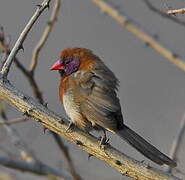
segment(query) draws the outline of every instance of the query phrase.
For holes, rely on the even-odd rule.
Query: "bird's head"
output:
[[[86,70],[91,69],[91,65],[93,57],[93,55],[91,51],[87,49],[83,48],[67,48],[61,52],[60,59],[49,69],[52,70],[59,70],[60,74],[63,75],[69,75],[79,70]]]

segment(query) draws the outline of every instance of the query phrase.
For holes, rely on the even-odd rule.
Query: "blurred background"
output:
[[[172,143],[178,131],[181,120],[185,112],[185,73],[172,64],[128,31],[107,15],[103,14],[98,7],[89,0],[62,0],[60,12],[51,34],[39,56],[39,62],[35,74],[37,83],[38,83],[49,108],[61,115],[65,115],[63,108],[59,101],[58,96],[59,74],[55,72],[50,72],[49,68],[57,59],[61,50],[67,47],[84,47],[93,50],[106,64],[116,75],[120,81],[119,95],[122,106],[125,122],[129,126],[166,154],[169,154]],[[125,13],[135,21],[140,24],[143,30],[152,34],[157,34],[160,42],[185,60],[185,53],[184,49],[185,45],[185,27],[168,20],[149,10],[142,0],[138,1],[134,0],[113,0],[111,1],[120,11]],[[49,132],[43,134],[43,127],[31,119],[30,121],[13,125],[17,130],[23,139],[41,160],[54,167],[66,170],[66,164],[55,142]],[[23,28],[35,10],[35,6],[43,1],[7,0],[0,1],[0,26],[4,27],[5,32],[11,36],[11,47],[15,42]],[[70,151],[77,172],[86,180],[92,180],[96,179],[107,180],[118,179],[116,180],[128,179],[109,166],[93,157],[88,162],[88,154],[75,146],[70,144],[64,140]],[[50,13],[46,9],[29,34],[24,44],[24,52],[20,50],[17,56],[21,62],[27,67],[30,63],[33,49],[40,37],[49,18]],[[152,162],[146,159],[135,150],[116,136],[109,134],[111,144],[126,154],[140,161],[144,160],[154,166]],[[14,85],[27,94],[33,96],[32,91],[27,80],[17,68],[13,65],[9,74],[9,78]],[[183,8],[185,4],[185,0],[156,0],[151,2],[158,8],[165,12],[169,8]],[[9,137],[4,129],[0,126],[0,155],[6,154],[1,151],[2,146],[14,155],[18,155],[16,148],[12,145]],[[0,166],[0,172],[10,172],[15,175],[18,180],[41,180],[45,178],[8,169],[4,167]],[[185,157],[183,151],[185,147],[185,137],[178,158],[178,167],[181,171],[185,171]],[[22,115],[12,107],[7,106],[8,119],[13,119]],[[185,21],[185,15],[178,15],[176,17]]]

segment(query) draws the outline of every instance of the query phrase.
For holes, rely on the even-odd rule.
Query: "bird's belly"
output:
[[[92,123],[86,119],[87,118],[83,116],[80,110],[80,105],[74,101],[74,97],[71,91],[69,89],[68,91],[64,93],[63,98],[63,102],[64,108],[66,112],[66,113],[72,122],[73,123],[78,127],[83,130],[88,132],[89,131],[92,129]]]
[[[74,124],[76,120],[77,122],[80,118],[81,119],[80,109],[78,104],[74,102],[74,98],[72,93],[69,89],[68,91],[64,93],[63,98],[63,102],[64,108],[66,112],[66,113],[69,117]]]

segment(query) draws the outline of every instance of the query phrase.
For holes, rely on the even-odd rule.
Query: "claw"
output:
[[[100,141],[99,145],[102,146],[108,145],[109,141],[109,139],[107,137],[103,136],[102,136],[100,140]]]
[[[73,130],[74,126],[73,122],[70,122],[66,130],[66,133],[71,132]]]

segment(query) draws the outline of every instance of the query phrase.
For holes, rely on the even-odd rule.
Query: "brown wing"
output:
[[[96,124],[104,128],[113,132],[119,129],[123,124],[123,119],[122,117],[120,103],[116,93],[117,88],[118,84],[118,81],[114,75],[104,64],[100,64],[99,66],[96,66],[92,72],[83,72],[79,71],[75,73],[73,77],[76,82],[77,86],[76,85],[75,93],[76,101],[78,101],[80,105],[80,110],[84,117],[85,116],[90,122],[91,120],[92,124]]]

